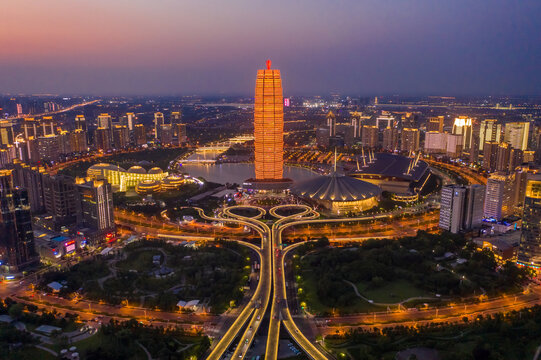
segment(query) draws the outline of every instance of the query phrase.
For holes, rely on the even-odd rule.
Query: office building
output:
[[[482,121],[481,120],[479,135],[479,150],[482,151],[484,150],[484,144],[487,142],[495,142],[499,143],[501,139],[501,124],[497,124],[497,120],[493,119],[487,119]]]
[[[461,186],[453,185],[448,185],[443,187],[442,186],[441,197],[439,227],[447,231],[454,233],[460,232],[463,228],[463,224],[466,200],[466,188]]]
[[[434,132],[443,133],[444,125],[444,116],[439,116],[435,117],[430,117],[427,122],[426,127],[426,131],[429,132]]]
[[[11,121],[7,120],[0,120],[0,146],[7,146],[13,144],[15,137],[13,129],[13,125]]]
[[[18,187],[23,188],[27,191],[29,203],[32,214],[39,214],[45,211],[44,194],[42,176],[44,169],[43,167],[30,166],[24,163],[13,164],[13,185]]]
[[[26,190],[14,187],[11,170],[0,170],[0,266],[7,272],[16,272],[33,265],[37,264],[39,258],[35,249],[30,207]]]
[[[164,117],[163,113],[159,112],[156,112],[154,115],[154,137],[155,139],[159,139],[159,135],[161,127],[161,126],[165,124]]]
[[[446,153],[447,147],[447,134],[438,132],[430,131],[425,134],[424,150],[428,153]]]
[[[522,221],[522,231],[517,264],[530,267],[538,271],[541,267],[541,175],[533,175],[528,178],[525,194]]]
[[[401,143],[400,150],[404,152],[416,152],[419,150],[420,134],[419,129],[411,128],[403,128],[401,134]]]
[[[107,181],[101,180],[92,180],[88,178],[76,178],[75,183],[80,209],[80,220],[83,225],[104,234],[113,231],[115,227],[114,222],[114,211],[111,185]]]
[[[446,134],[446,154],[451,157],[456,158],[460,157],[462,155],[463,147],[464,136],[459,134]]]
[[[471,149],[472,141],[473,123],[472,119],[464,116],[459,116],[461,117],[455,118],[452,130],[452,134],[462,136],[462,149],[467,152]]]
[[[267,59],[267,68],[263,70],[258,70],[257,74],[255,92],[254,117],[255,174],[256,180],[278,180],[283,178],[283,99],[282,84],[279,70],[271,69],[271,62]]]
[[[482,221],[485,187],[481,185],[462,186],[460,185],[447,185],[442,187],[441,196],[441,201],[439,227],[450,232],[455,233],[465,230],[469,230],[480,226]]]
[[[329,111],[327,115],[326,116],[326,120],[327,126],[329,129],[329,133],[330,137],[332,137],[336,136],[336,117],[332,111]]]
[[[513,122],[505,124],[505,130],[504,141],[509,144],[512,148],[523,150],[527,150],[528,146],[529,133],[530,129],[530,122]]]
[[[516,197],[515,192],[515,174],[510,174],[508,175],[500,173],[495,173],[490,176],[487,181],[486,191],[483,216],[489,219],[493,219],[498,221],[512,214],[514,209],[514,202]]]
[[[72,178],[61,175],[56,175],[42,174],[44,204],[46,214],[50,216],[49,226],[53,230],[57,231],[64,227],[69,228],[77,223],[77,201],[74,183]]]

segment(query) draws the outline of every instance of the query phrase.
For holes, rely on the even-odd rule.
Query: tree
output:
[[[13,318],[17,320],[18,319],[21,317],[24,309],[24,305],[19,303],[17,303],[12,305],[11,305],[8,311],[9,315]]]

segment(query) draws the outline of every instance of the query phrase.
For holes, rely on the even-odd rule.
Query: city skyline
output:
[[[101,94],[105,95],[204,94],[250,94],[253,85],[249,74],[256,70],[261,58],[271,58],[288,80],[284,85],[285,95],[303,95],[334,92],[356,95],[390,94],[433,95],[536,95],[541,93],[541,85],[534,80],[541,75],[538,65],[541,47],[536,38],[541,22],[535,15],[541,10],[541,4],[532,0],[515,3],[491,1],[435,3],[422,0],[411,2],[341,1],[337,3],[279,2],[270,7],[261,3],[229,2],[164,2],[157,4],[144,1],[108,3],[97,1],[74,4],[63,0],[48,2],[47,17],[42,17],[43,9],[30,0],[4,4],[6,31],[0,32],[0,75],[4,83],[3,92],[19,93]]]

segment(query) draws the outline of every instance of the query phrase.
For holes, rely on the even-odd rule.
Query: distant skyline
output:
[[[455,0],[451,1],[417,0],[280,0],[270,1],[248,0],[114,0],[71,1],[65,0],[18,0],[2,3],[2,20],[0,24],[0,93],[47,93],[101,95],[156,95],[179,94],[223,95],[234,94],[253,96],[256,70],[264,68],[266,58],[272,59],[273,67],[281,70],[285,96],[337,93],[355,95],[541,95],[541,0]]]

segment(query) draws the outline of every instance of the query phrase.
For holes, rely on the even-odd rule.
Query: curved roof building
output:
[[[387,153],[379,153],[375,154],[369,154],[358,159],[358,169],[348,175],[379,186],[382,190],[400,194],[412,194],[421,191],[430,175],[429,167],[427,163],[419,159],[419,157],[413,158]]]
[[[153,194],[160,191],[161,189],[161,182],[157,180],[143,180],[136,185],[135,190],[138,194],[142,195],[146,195]]]
[[[338,214],[349,213],[358,213],[369,209],[377,205],[381,194],[381,189],[377,186],[367,182],[350,177],[334,173],[330,176],[322,176],[299,183],[295,185],[291,188],[291,192],[296,195],[309,201],[317,203],[329,209],[334,213]]]
[[[157,167],[155,167],[151,168],[148,172],[148,174],[159,174],[163,173],[163,170],[161,168]]]
[[[128,173],[145,174],[147,174],[146,170],[143,167],[139,166],[133,166],[128,169]]]
[[[137,166],[132,166],[127,170],[115,165],[104,163],[100,163],[92,166],[87,170],[87,176],[94,179],[101,180],[107,180],[116,191],[124,191],[135,188],[140,181],[151,180],[160,181],[168,176],[168,172],[156,171],[147,173],[144,168]]]

